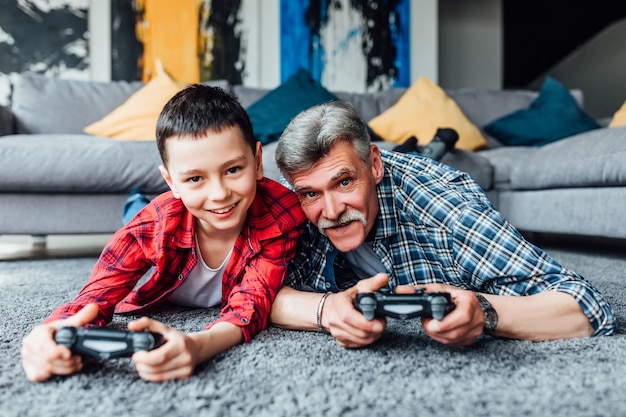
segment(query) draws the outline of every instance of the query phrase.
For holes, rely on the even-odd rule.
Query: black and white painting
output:
[[[31,72],[63,78],[80,79],[89,79],[90,75],[88,31],[88,16],[90,0],[0,0],[0,104],[5,105],[9,103],[11,79],[18,73]]]

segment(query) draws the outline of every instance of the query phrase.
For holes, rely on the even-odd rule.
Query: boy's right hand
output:
[[[83,366],[81,356],[73,355],[69,348],[58,344],[53,340],[56,329],[64,326],[81,327],[95,319],[98,313],[98,304],[88,304],[77,313],[69,318],[48,323],[37,326],[23,339],[21,353],[23,367],[28,379],[34,382],[40,382],[48,379],[53,375],[68,375],[80,370]]]

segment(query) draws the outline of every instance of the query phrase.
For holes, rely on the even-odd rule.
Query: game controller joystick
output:
[[[96,357],[100,359],[108,359],[120,357],[130,357],[135,352],[142,350],[152,350],[162,344],[162,337],[160,334],[147,331],[138,332],[100,328],[62,327],[57,329],[54,338],[57,344],[63,345],[71,349],[73,353],[81,355],[88,355]]]
[[[429,293],[425,292],[423,288],[417,289],[415,293],[411,294],[399,294],[393,293],[389,288],[383,288],[377,292],[365,293],[358,293],[354,302],[355,308],[361,312],[367,320],[371,320],[375,317],[385,316],[402,319],[407,319],[417,317],[431,317],[437,320],[441,320],[447,313],[453,310],[455,306],[452,302],[449,293],[445,292],[433,292]]]

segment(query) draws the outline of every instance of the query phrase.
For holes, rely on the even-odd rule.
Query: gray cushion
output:
[[[406,90],[402,88],[397,88],[379,92],[365,93],[333,92],[341,100],[350,102],[355,108],[361,119],[367,123],[376,116],[380,114],[396,103]]]
[[[57,134],[35,135],[9,135],[0,139],[0,179],[0,192],[9,192],[94,193],[125,193],[138,186],[148,193],[159,193],[168,189],[158,170],[160,159],[155,142],[118,141],[112,139],[85,135]]]
[[[626,185],[626,146],[626,126],[621,127],[597,129],[564,139],[542,147],[506,147],[479,152],[480,154],[490,160],[495,169],[495,187],[499,189],[528,190],[601,186],[605,187]]]
[[[240,85],[234,85],[231,90],[233,94],[237,97],[241,105],[246,108],[253,104],[261,98],[271,90],[269,89],[248,87]]]
[[[504,146],[477,152],[483,157],[487,158],[493,167],[493,187],[499,190],[504,190],[511,189],[511,172],[514,167],[518,165],[525,166],[531,164],[533,160],[533,156],[539,148],[533,147],[506,147]]]
[[[8,135],[13,133],[13,116],[11,111],[7,108],[3,106],[0,106],[0,136]]]
[[[120,81],[110,82],[82,81],[61,79],[34,74],[23,74],[18,76],[13,86],[12,99],[12,110],[17,122],[16,133],[83,133],[83,129],[90,124],[102,118],[124,102],[132,94],[145,84],[139,81],[131,82]]]
[[[601,186],[605,187],[626,185],[626,139],[626,126],[621,127],[598,129],[567,138],[539,148],[526,164],[518,163],[511,169],[511,188],[519,190]]]

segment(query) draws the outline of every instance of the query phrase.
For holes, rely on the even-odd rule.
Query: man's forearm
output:
[[[317,310],[323,294],[313,292],[299,291],[285,285],[278,293],[273,303],[270,318],[273,325],[293,330],[318,331],[317,318]]]
[[[588,336],[593,333],[593,328],[577,302],[573,297],[565,293],[549,291],[526,297],[511,297],[482,294],[491,302],[499,317],[497,327],[493,335],[507,338],[539,341]]]

